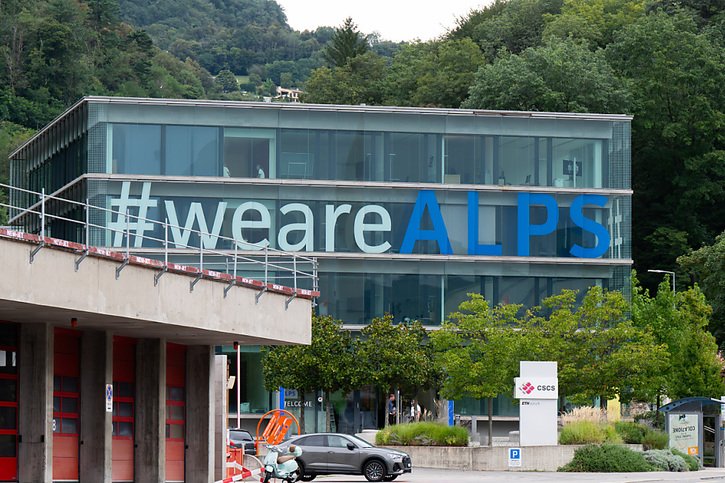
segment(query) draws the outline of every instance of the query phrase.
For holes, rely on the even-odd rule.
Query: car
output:
[[[297,458],[300,469],[300,481],[311,481],[318,475],[341,474],[363,475],[369,481],[394,481],[400,474],[412,472],[412,464],[410,456],[406,453],[388,448],[377,447],[358,437],[351,435],[339,433],[314,433],[294,437],[282,444],[281,448],[288,448],[292,443],[302,448],[302,455]]]
[[[244,448],[244,454],[256,455],[256,451],[254,439],[249,431],[237,428],[229,428],[229,446],[232,448]]]

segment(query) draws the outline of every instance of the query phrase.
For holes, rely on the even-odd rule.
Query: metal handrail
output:
[[[44,189],[38,192],[0,183],[0,188],[26,193],[38,197],[39,201],[26,208],[0,202],[1,206],[20,212],[13,218],[18,219],[25,215],[38,215],[40,223],[41,244],[45,237],[45,227],[49,219],[59,220],[84,226],[85,246],[91,246],[90,228],[97,228],[108,233],[121,233],[126,237],[125,256],[129,260],[131,250],[130,243],[131,236],[163,244],[164,263],[168,266],[169,245],[173,244],[177,248],[192,250],[199,253],[199,270],[204,271],[204,257],[209,255],[223,257],[228,267],[230,258],[233,262],[233,276],[237,277],[239,264],[251,264],[264,269],[264,285],[269,283],[269,268],[283,273],[274,279],[293,280],[294,288],[298,288],[298,279],[310,279],[313,290],[318,286],[317,259],[273,248],[263,245],[214,234],[169,223],[167,219],[163,222],[130,214],[128,209],[124,212],[90,204],[88,199],[83,202],[46,194]],[[83,221],[48,213],[45,206],[49,199],[84,209],[86,214]],[[90,222],[90,210],[95,210],[118,216],[125,222],[125,229],[119,229]],[[131,233],[131,220],[135,220],[135,224],[142,222],[163,227],[164,239],[143,234]],[[187,233],[198,235],[199,247],[185,243],[169,242],[168,235],[169,228],[183,230]],[[204,237],[212,237],[218,240],[231,242],[233,252],[204,248]],[[239,254],[238,249],[241,245],[247,247],[249,251],[263,252],[264,260]],[[298,268],[301,261],[303,265],[310,265],[311,269],[308,271]],[[32,209],[39,205],[40,210]],[[285,265],[292,263],[292,268]],[[271,263],[270,257],[276,260]],[[291,258],[285,262],[284,258]]]

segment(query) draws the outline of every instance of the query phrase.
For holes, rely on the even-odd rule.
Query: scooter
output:
[[[290,445],[289,451],[284,451],[278,446],[267,445],[268,452],[263,462],[265,472],[264,474],[263,483],[268,483],[271,478],[278,478],[287,483],[293,483],[299,479],[299,466],[295,459],[302,454],[301,447],[294,445]]]

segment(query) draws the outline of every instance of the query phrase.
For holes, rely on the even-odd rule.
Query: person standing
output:
[[[392,425],[396,424],[397,409],[396,406],[396,399],[394,394],[390,394],[387,406],[388,425]]]

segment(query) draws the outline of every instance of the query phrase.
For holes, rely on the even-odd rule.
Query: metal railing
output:
[[[83,202],[46,194],[44,190],[37,192],[0,183],[0,189],[36,196],[38,201],[24,208],[0,202],[0,206],[8,208],[13,214],[15,220],[23,219],[27,225],[36,214],[39,223],[38,230],[42,243],[36,250],[42,248],[48,224],[54,219],[83,227],[83,244],[87,247],[94,246],[91,241],[91,230],[95,229],[102,233],[120,233],[126,240],[123,248],[126,265],[132,254],[131,237],[140,238],[143,246],[144,240],[162,245],[163,249],[153,250],[156,254],[163,255],[164,269],[155,276],[155,285],[169,266],[169,256],[198,253],[198,266],[200,273],[191,285],[191,290],[201,278],[205,267],[223,265],[226,272],[236,278],[250,272],[255,274],[251,278],[258,277],[263,272],[263,284],[277,283],[284,285],[291,281],[294,292],[303,284],[314,291],[318,291],[318,262],[316,258],[271,248],[266,244],[262,245],[189,228],[152,219],[131,214],[129,210],[122,211],[89,204],[88,198]],[[126,225],[122,230],[90,222],[92,210],[118,217],[116,225]],[[163,239],[132,231],[140,223],[149,223],[162,228],[164,235]],[[199,241],[198,246],[169,240],[169,229],[182,230],[190,235],[186,240],[190,240],[195,234]],[[80,208],[85,212],[84,221],[57,214],[50,213],[48,209],[50,203],[54,212],[63,212],[57,207],[65,205],[70,209]],[[204,248],[206,238],[229,243],[233,249],[227,250]],[[264,292],[264,288],[257,296],[257,301]],[[117,275],[123,269],[124,265],[117,269]],[[75,263],[77,270],[81,259]],[[211,256],[217,259],[210,262]]]

